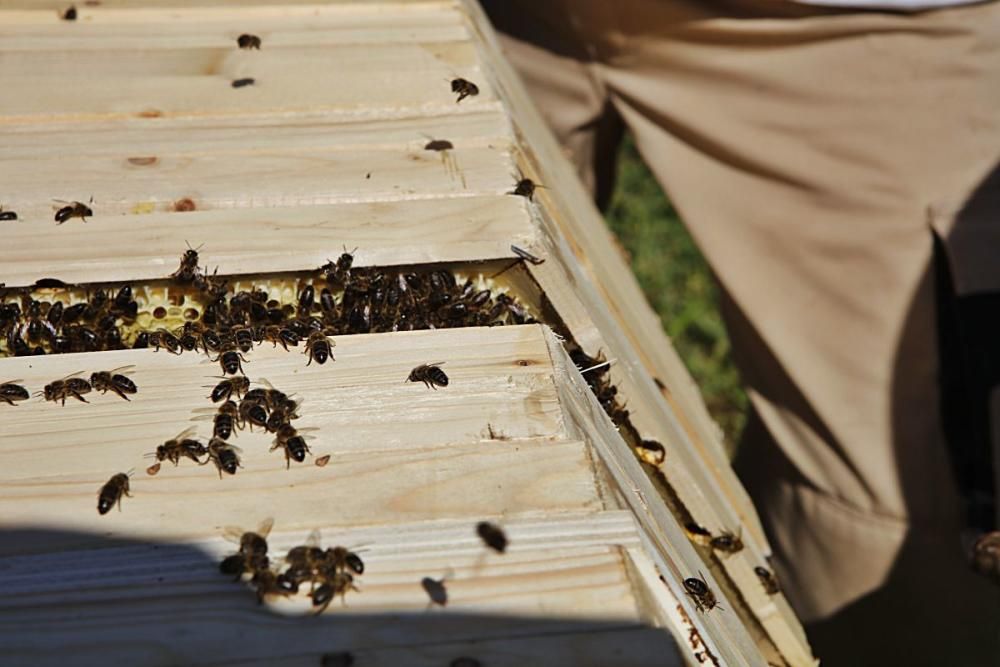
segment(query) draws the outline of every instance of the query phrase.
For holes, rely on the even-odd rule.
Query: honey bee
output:
[[[333,288],[344,287],[351,277],[351,271],[353,264],[353,252],[347,252],[345,246],[344,251],[336,261],[337,262],[329,261],[320,269],[325,275],[327,283]]]
[[[314,305],[315,293],[315,289],[312,284],[308,284],[303,287],[298,296],[298,311],[300,316],[308,316],[312,311]]]
[[[147,455],[156,459],[156,463],[147,469],[147,474],[154,475],[160,470],[160,466],[163,461],[171,461],[176,467],[182,457],[189,458],[200,465],[204,463],[200,458],[208,453],[207,448],[199,441],[190,437],[195,431],[194,427],[190,427],[171,439],[158,446],[155,452]]]
[[[521,248],[515,245],[511,245],[510,248],[513,253],[522,259],[534,265],[539,265],[545,262],[546,259],[540,258]]]
[[[238,48],[247,50],[254,49],[260,50],[261,45],[261,40],[258,36],[250,34],[242,34],[237,38]]]
[[[691,541],[701,546],[709,546],[712,539],[712,535],[708,530],[694,522],[685,524],[684,529]]]
[[[133,394],[137,393],[137,387],[133,381],[125,375],[117,372],[133,368],[133,364],[108,371],[95,372],[91,374],[90,383],[95,391],[100,391],[105,394],[109,390],[114,392],[127,401],[130,400],[126,394]]]
[[[687,594],[695,601],[696,609],[700,612],[705,611],[709,611],[717,607],[721,610],[724,609],[717,602],[715,595],[704,580],[703,575],[699,572],[700,577],[694,577],[688,578],[683,581],[683,585]]]
[[[149,343],[154,346],[155,351],[158,351],[161,347],[174,354],[182,354],[183,350],[180,345],[180,341],[175,335],[168,331],[162,328],[149,334]]]
[[[117,505],[120,512],[121,508],[121,500],[123,495],[131,498],[129,479],[132,471],[128,473],[119,473],[112,476],[101,488],[99,492],[98,503],[98,510],[99,514],[103,515],[109,512],[113,506]]]
[[[450,150],[454,148],[452,141],[441,139],[433,139],[426,143],[423,149],[438,152],[446,150]]]
[[[208,458],[200,465],[204,465],[210,461],[216,465],[221,480],[224,471],[230,475],[235,475],[238,468],[242,467],[239,454],[242,450],[235,446],[229,444],[217,437],[213,437],[209,442],[207,450]]]
[[[220,363],[224,373],[231,375],[244,374],[242,363],[248,361],[243,357],[241,353],[235,350],[227,350],[222,352],[215,358],[210,361]]]
[[[662,444],[654,440],[642,440],[636,447],[637,453],[640,459],[646,463],[653,466],[659,466],[664,462],[666,454],[665,449]]]
[[[280,343],[286,351],[289,346],[297,346],[301,340],[295,330],[277,325],[270,325],[263,328],[261,339],[272,343],[275,348]]]
[[[255,531],[244,531],[239,528],[230,526],[225,528],[224,535],[226,539],[239,545],[237,553],[227,557],[220,564],[220,571],[224,574],[234,574],[238,580],[244,572],[252,572],[254,564],[265,568],[269,566],[267,538],[273,526],[273,518],[268,518],[261,522]]]
[[[727,531],[723,531],[719,534],[711,539],[710,545],[714,550],[729,554],[733,554],[742,550],[744,546],[741,539],[741,530],[737,535]]]
[[[60,225],[70,219],[76,217],[80,218],[83,222],[87,222],[87,216],[93,216],[93,210],[87,205],[77,201],[67,202],[60,200],[54,200],[67,205],[58,209],[54,217],[55,221]],[[93,204],[93,197],[89,202]]]
[[[0,385],[0,400],[14,406],[17,401],[27,400],[30,396],[29,392],[22,386],[16,383],[23,381],[19,379],[5,382]]]
[[[212,402],[228,401],[234,393],[238,399],[241,397],[249,390],[250,380],[245,376],[240,375],[235,377],[222,379],[214,388],[210,395]]]
[[[261,403],[249,400],[245,397],[239,404],[239,420],[240,424],[248,426],[252,432],[253,426],[259,426],[266,430],[269,416],[266,407]]]
[[[434,389],[438,386],[447,387],[449,383],[449,379],[445,372],[439,367],[446,362],[437,362],[433,364],[423,364],[416,367],[412,370],[407,379],[408,382],[422,382],[428,387]]]
[[[64,405],[67,398],[74,397],[83,402],[88,402],[82,395],[88,393],[92,390],[90,383],[85,379],[73,377],[81,372],[81,370],[62,379],[53,382],[45,386],[42,394],[45,400],[55,402],[60,401]]]
[[[0,206],[0,221],[14,221],[18,220],[18,214],[14,211],[8,210],[4,211],[2,206]]]
[[[72,5],[64,11],[61,15],[61,19],[67,21],[75,21],[77,18],[77,11],[76,7]]]
[[[346,607],[346,593],[350,590],[361,592],[354,584],[354,578],[350,573],[335,571],[330,568],[321,568],[317,576],[322,583],[313,590],[310,596],[314,607],[318,607],[315,613],[319,615],[325,611],[334,597],[340,595],[343,603]]]
[[[192,283],[200,274],[199,265],[199,251],[202,246],[193,249],[188,243],[188,248],[181,257],[179,268],[168,277],[182,284]]]
[[[451,81],[451,92],[459,94],[456,103],[460,103],[464,98],[471,96],[475,96],[479,94],[479,89],[477,85],[463,78],[456,78]]]
[[[248,327],[238,325],[232,328],[232,337],[236,346],[241,352],[246,353],[250,352],[253,347],[253,330]]]
[[[533,196],[535,192],[536,188],[543,188],[544,186],[534,183],[530,178],[522,178],[517,181],[514,189],[506,194],[518,196],[523,196],[529,200],[533,200]]]
[[[446,578],[434,579],[430,577],[424,577],[421,581],[421,586],[427,594],[430,600],[429,606],[437,605],[443,607],[447,605],[448,595],[445,584]]]
[[[240,88],[253,85],[255,84],[255,79],[250,77],[237,79],[232,81],[231,86],[234,88]]]
[[[756,566],[754,569],[755,574],[757,575],[767,595],[774,595],[780,592],[780,586],[778,581],[774,574],[767,569],[761,566]]]
[[[309,335],[306,344],[305,352],[309,357],[308,366],[315,359],[318,364],[324,364],[328,358],[335,360],[333,356],[332,347],[336,344],[328,338],[322,331],[316,331]]]
[[[241,418],[237,404],[230,399],[220,406],[213,418],[213,436],[227,441],[232,434],[234,425],[238,425]]]
[[[281,448],[284,452],[286,460],[286,469],[290,468],[290,461],[293,460],[300,463],[304,461],[307,453],[311,451],[305,441],[305,438],[294,427],[289,424],[285,424],[279,428],[276,434],[275,441],[269,451]]]
[[[261,567],[259,559],[251,562],[252,572],[251,581],[256,593],[258,604],[262,604],[267,596],[275,595],[288,596],[297,592],[298,587],[284,577],[268,567]]]
[[[499,553],[504,553],[508,545],[508,539],[504,531],[498,525],[488,522],[479,522],[476,526],[476,533],[488,547]]]

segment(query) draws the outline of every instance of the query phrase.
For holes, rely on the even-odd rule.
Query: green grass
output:
[[[632,268],[648,300],[659,316],[662,324],[701,390],[711,414],[724,430],[730,449],[737,440],[745,421],[747,400],[731,358],[729,341],[717,306],[718,291],[710,269],[655,179],[641,160],[632,142],[626,139],[620,154],[615,191],[606,214],[606,220],[630,256]]]

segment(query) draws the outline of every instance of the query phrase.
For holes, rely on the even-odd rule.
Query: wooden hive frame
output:
[[[79,7],[78,26],[59,22],[52,3],[22,2],[0,7],[0,73],[18,91],[0,112],[0,202],[24,220],[4,228],[0,281],[17,288],[52,275],[73,283],[159,281],[174,268],[184,240],[205,245],[210,264],[229,276],[309,271],[346,246],[360,267],[515,261],[512,243],[548,261],[519,266],[503,275],[513,290],[551,307],[558,327],[592,355],[605,354],[640,435],[663,443],[667,457],[651,481],[604,414],[553,334],[537,326],[346,337],[338,341],[335,369],[321,376],[300,357],[264,348],[253,353],[250,373],[302,389],[309,417],[333,459],[329,467],[285,470],[276,455],[256,451],[246,459],[268,473],[245,471],[221,488],[208,467],[142,479],[121,516],[99,517],[92,509],[95,482],[180,429],[205,397],[175,387],[203,385],[213,369],[202,358],[131,351],[0,361],[0,378],[24,378],[34,388],[77,369],[134,364],[143,399],[129,406],[106,398],[64,408],[36,402],[9,410],[1,438],[3,530],[30,531],[33,554],[9,540],[1,553],[13,595],[0,608],[0,635],[38,664],[52,658],[45,629],[28,631],[25,623],[66,620],[65,606],[106,617],[152,618],[204,599],[213,631],[245,637],[241,622],[263,628],[257,640],[221,653],[184,618],[172,625],[140,624],[145,634],[117,648],[139,660],[274,660],[312,664],[316,655],[342,645],[374,664],[399,664],[401,646],[431,665],[485,641],[502,665],[543,653],[555,664],[656,664],[717,659],[722,664],[813,663],[803,633],[783,597],[765,595],[752,569],[767,560],[767,543],[694,386],[620,259],[608,251],[607,232],[497,48],[490,28],[474,2],[259,4],[234,16],[232,7],[186,7],[178,2]],[[291,546],[313,527],[351,543],[371,542],[365,588],[336,625],[294,624],[295,603],[256,613],[240,589],[196,567],[227,552],[219,533],[226,524],[247,524],[246,494],[260,494],[276,521],[275,548]],[[722,559],[689,543],[680,525],[688,518],[714,530],[742,530],[745,551]],[[400,382],[399,371],[440,358],[464,391],[427,393]],[[500,517],[512,539],[511,559],[486,558],[468,527],[483,517]],[[442,576],[453,568],[454,608],[468,616],[428,615],[418,576]],[[96,216],[85,224],[52,224],[51,198],[79,199],[94,193]],[[726,611],[699,614],[680,583],[701,570]],[[531,202],[507,195],[518,170],[548,186]],[[60,648],[87,654],[92,627],[69,623]],[[265,52],[244,54],[225,42],[244,30],[264,33]],[[446,83],[457,74],[478,82],[481,94],[456,105]],[[65,568],[88,584],[49,583],[38,562]],[[412,612],[400,637],[378,629],[402,609]],[[536,633],[486,613],[494,608],[546,627]],[[330,60],[343,67],[333,88],[313,85]],[[227,81],[249,71],[260,84],[235,96]],[[443,154],[423,149],[430,138],[451,140],[456,148]],[[170,647],[170,636],[193,636],[189,646]],[[143,496],[171,502],[169,512],[142,501]],[[81,559],[80,550],[96,547],[101,558]],[[170,593],[149,592],[167,582]]]

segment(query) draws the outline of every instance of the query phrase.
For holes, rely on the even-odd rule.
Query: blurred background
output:
[[[605,218],[618,239],[646,296],[702,392],[710,413],[725,433],[727,448],[732,455],[745,421],[747,400],[730,356],[730,346],[717,305],[717,289],[708,266],[654,177],[642,161],[630,137],[625,138],[619,157],[615,190]]]

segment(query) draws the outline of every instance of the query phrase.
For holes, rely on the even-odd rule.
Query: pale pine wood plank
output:
[[[459,75],[476,82],[479,77],[472,46],[459,42],[375,45],[368,47],[338,46],[262,51],[252,59],[235,49],[170,51],[91,51],[23,54],[19,58],[8,52],[0,61],[5,86],[20,93],[6,98],[0,113],[0,123],[133,117],[285,114],[322,111],[348,116],[393,117],[412,110],[464,113],[496,106],[496,100],[486,83],[481,86],[479,95],[457,104],[448,82]],[[238,89],[231,88],[231,80],[253,76],[257,84]]]
[[[127,160],[168,157],[174,159],[204,156],[229,157],[235,162],[246,158],[330,151],[358,153],[393,149],[403,153],[428,153],[424,147],[431,139],[447,139],[458,149],[479,148],[509,149],[510,128],[505,116],[496,110],[458,115],[418,116],[387,119],[344,119],[318,114],[288,117],[165,118],[156,120],[118,119],[106,121],[0,125],[0,160],[78,159],[82,168],[95,157],[117,158],[134,169],[139,166]]]
[[[385,266],[447,261],[471,261],[513,257],[510,244],[530,243],[536,233],[522,213],[523,202],[517,197],[498,196],[414,201],[269,208],[250,208],[125,216],[97,217],[86,223],[74,219],[60,226],[52,222],[31,223],[24,221],[10,224],[0,251],[0,281],[10,286],[30,285],[42,277],[56,277],[69,282],[124,282],[165,278],[177,268],[186,243],[201,247],[202,264],[225,275],[253,274],[313,270],[344,251],[356,248],[357,266]]]

